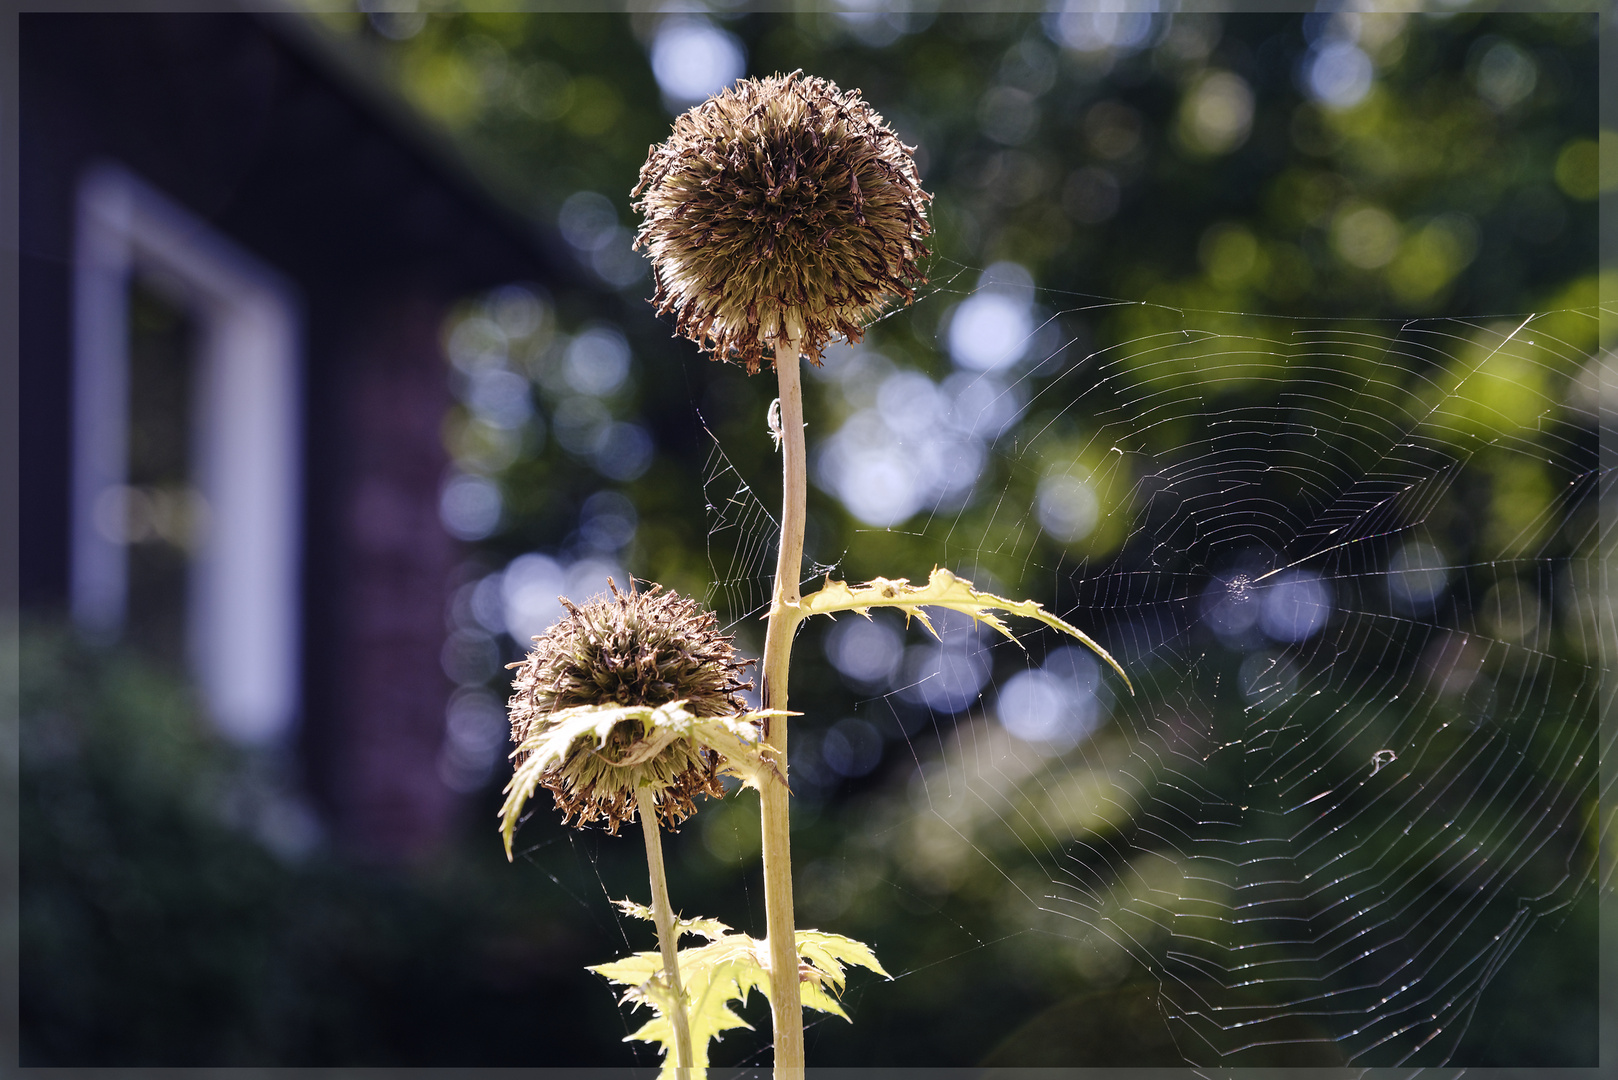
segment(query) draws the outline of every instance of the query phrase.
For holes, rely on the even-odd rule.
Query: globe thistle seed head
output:
[[[678,331],[721,359],[734,359],[754,374],[785,340],[794,338],[817,365],[824,346],[838,336],[857,343],[866,324],[894,297],[913,300],[912,286],[926,282],[917,261],[928,254],[927,193],[922,190],[912,153],[856,91],[845,93],[829,81],[796,73],[739,82],[677,118],[669,140],[651,149],[634,192],[643,221],[635,245],[649,251],[654,271],[658,313],[674,312]]]
[[[609,591],[579,606],[563,599],[567,614],[538,638],[525,660],[517,664],[509,710],[513,738],[518,746],[547,728],[556,714],[579,707],[656,706],[683,701],[685,711],[698,717],[734,716],[747,708],[736,692],[752,686],[739,678],[749,662],[737,657],[730,638],[720,633],[715,616],[694,601],[654,585],[650,590],[622,592],[609,580]],[[688,737],[676,736],[641,719],[627,718],[615,724],[600,740],[580,737],[543,777],[566,821],[582,827],[600,818],[614,834],[621,822],[635,820],[637,788],[652,788],[660,819],[672,827],[694,812],[696,794],[721,795],[718,755]]]

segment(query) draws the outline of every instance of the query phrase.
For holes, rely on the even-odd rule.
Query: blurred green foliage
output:
[[[569,898],[631,885],[593,865],[593,842],[575,845],[558,826],[526,840],[569,848],[575,858],[549,862],[546,875],[487,858],[473,839],[427,866],[402,867],[358,865],[327,850],[276,853],[265,838],[284,782],[273,765],[222,743],[200,718],[191,689],[136,652],[88,649],[59,625],[26,624],[21,653],[20,797],[22,1064],[115,1066],[402,1065],[596,1064],[598,1046],[610,1046],[625,1033],[604,984],[592,995],[543,976],[548,970],[572,970],[623,949],[626,938],[613,920]],[[496,804],[491,796],[472,814],[477,842],[488,838]]]
[[[1119,360],[1144,391],[1185,389],[1199,383],[1197,357],[1218,354],[1217,343],[1164,352],[1165,339],[1195,322],[1253,356],[1245,378],[1236,355],[1221,373],[1217,393],[1231,398],[1270,384],[1277,316],[1357,318],[1373,334],[1408,316],[1500,314],[1595,305],[1595,21],[1589,14],[1392,13],[1362,17],[1356,39],[1375,70],[1369,93],[1355,106],[1337,109],[1305,92],[1309,51],[1334,33],[1323,16],[1184,13],[1156,20],[1149,48],[1064,49],[1052,17],[1033,12],[914,13],[866,22],[826,6],[786,13],[730,12],[715,21],[744,48],[751,73],[804,69],[861,90],[918,150],[934,206],[933,292],[873,328],[869,339],[894,363],[939,377],[950,370],[939,327],[949,301],[971,291],[980,268],[1006,258],[1028,269],[1055,319],[1039,342],[1066,344],[1065,365],[1092,349]],[[647,64],[658,15],[466,12],[445,3],[402,25],[327,13],[326,24],[357,46],[370,45],[404,94],[446,131],[510,202],[548,224],[578,191],[606,199],[624,228],[635,224],[629,196],[648,146],[666,136],[671,115]],[[625,484],[646,524],[627,559],[634,572],[701,595],[712,578],[698,479],[714,442],[694,422],[700,416],[750,485],[771,490],[763,415],[774,386],[706,362],[650,315],[644,275],[619,290],[627,306],[613,315],[636,357],[633,378],[607,409],[649,427],[659,455],[641,480]],[[558,468],[544,438],[529,441],[501,474],[509,512],[489,551],[501,558],[561,543],[593,478]],[[930,542],[861,534],[840,503],[812,488],[812,558],[845,561],[847,575],[925,571],[941,554]],[[1016,588],[1023,552],[994,542],[993,500],[979,502],[957,527],[977,550],[1004,550],[991,569]],[[593,274],[581,268],[579,292],[559,291],[555,329],[573,335],[605,309],[586,299]],[[829,432],[853,410],[829,385],[805,403],[811,432]],[[571,391],[543,375],[548,339],[528,343],[529,369],[548,408]],[[1594,318],[1546,331],[1578,353],[1596,345]],[[1192,434],[1173,423],[1140,432],[1150,450],[1173,450]],[[1478,358],[1459,351],[1433,389],[1449,391]],[[1092,416],[1122,389],[1112,380],[1086,397]],[[1022,428],[1039,432],[1052,417],[1034,410]]]

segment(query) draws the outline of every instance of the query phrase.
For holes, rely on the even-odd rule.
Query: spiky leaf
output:
[[[1118,674],[1133,695],[1133,686],[1124,670],[1108,652],[1082,631],[1047,611],[1037,602],[1030,600],[1014,601],[976,590],[970,582],[945,569],[935,567],[925,586],[912,586],[907,579],[876,578],[862,585],[854,586],[828,578],[823,589],[801,599],[798,606],[802,616],[852,610],[868,617],[872,607],[894,607],[903,611],[907,619],[914,616],[937,637],[937,632],[923,609],[927,607],[945,608],[969,615],[977,622],[983,622],[1015,642],[1016,638],[994,610],[1035,619],[1078,640],[1094,652]]]
[[[744,1002],[754,988],[771,997],[768,942],[737,933],[715,919],[682,920],[683,933],[718,934],[707,944],[678,951],[678,966],[686,998],[694,1068],[706,1069],[710,1041],[730,1029],[749,1026],[730,1007]],[[856,964],[889,978],[867,945],[842,936],[813,930],[797,931],[801,996],[803,1005],[848,1019],[837,998],[844,988],[846,966]],[[673,1080],[676,1071],[672,1063],[673,1029],[667,1018],[671,994],[663,978],[660,953],[643,952],[589,969],[625,987],[624,1003],[650,1006],[657,1015],[625,1039],[656,1043],[664,1048],[663,1080]],[[618,906],[627,914],[650,919],[650,910],[625,901]]]
[[[714,919],[690,918],[677,918],[673,921],[676,937],[693,934],[712,940],[733,932],[730,927]],[[656,918],[649,907],[628,899],[613,902],[623,914],[655,924]]]
[[[766,774],[777,773],[773,748],[763,741],[755,720],[780,712],[764,711],[731,716],[699,717],[686,710],[684,700],[657,706],[578,706],[553,713],[544,725],[536,725],[512,754],[520,762],[505,790],[507,797],[501,809],[501,829],[509,861],[513,856],[513,835],[526,802],[547,778],[565,767],[592,784],[596,774],[618,774],[612,783],[631,789],[646,784],[657,788],[664,778],[657,770],[678,767],[687,755],[672,755],[664,752],[679,745],[715,751],[720,757],[720,771],[735,775],[751,786],[758,786]],[[600,754],[618,726],[626,721],[638,721],[643,735],[612,759]]]

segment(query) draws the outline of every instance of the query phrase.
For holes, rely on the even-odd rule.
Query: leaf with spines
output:
[[[852,610],[867,617],[872,607],[894,607],[904,612],[907,620],[914,615],[936,638],[937,632],[923,608],[936,607],[960,612],[988,625],[1013,641],[1017,638],[994,611],[1032,618],[1076,639],[1093,651],[1121,677],[1133,696],[1133,685],[1124,670],[1108,652],[1086,634],[1031,600],[1014,601],[979,591],[968,581],[945,569],[934,567],[926,586],[912,586],[907,579],[876,578],[862,585],[854,586],[828,578],[822,589],[801,599],[798,605],[799,617]]]
[[[690,933],[712,940],[733,932],[731,928],[717,920],[696,918],[683,918],[675,917],[674,928],[677,938]],[[655,924],[656,919],[650,907],[628,899],[613,902],[623,914]]]
[[[707,1069],[709,1042],[727,1030],[749,1026],[730,1007],[744,1002],[754,988],[771,997],[768,943],[737,932],[715,919],[686,919],[678,922],[681,933],[693,933],[712,938],[708,943],[678,951],[678,965],[685,994],[694,1069]],[[867,945],[839,935],[813,930],[797,931],[801,999],[804,1006],[849,1019],[836,997],[843,991],[847,965],[862,966],[891,979]],[[588,969],[627,987],[622,999],[626,1004],[650,1006],[657,1015],[625,1039],[656,1043],[665,1048],[661,1080],[675,1080],[677,1073],[673,1060],[674,1033],[668,1018],[672,1001],[660,953],[648,951]],[[645,906],[626,901],[618,905],[626,914],[650,920],[651,912]]]
[[[659,706],[579,706],[555,712],[517,747],[512,756],[521,760],[505,790],[507,797],[500,811],[502,834],[509,861],[513,856],[513,836],[523,808],[550,771],[580,759],[591,769],[647,772],[638,782],[655,786],[660,777],[652,774],[667,757],[662,751],[680,741],[715,752],[720,757],[720,771],[740,778],[746,786],[758,787],[766,775],[779,775],[773,748],[762,739],[756,720],[785,713],[770,710],[717,717],[698,717],[687,710],[683,700]],[[599,756],[618,724],[631,720],[640,722],[645,735],[622,757],[613,761]]]

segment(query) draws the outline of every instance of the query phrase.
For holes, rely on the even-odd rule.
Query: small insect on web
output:
[[[767,416],[767,428],[771,436],[775,450],[780,452],[783,435],[780,400],[776,398],[771,403]]]

